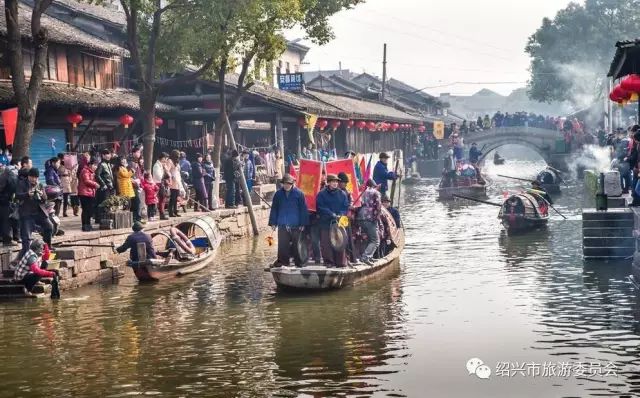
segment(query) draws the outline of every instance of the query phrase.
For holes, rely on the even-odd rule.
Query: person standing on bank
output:
[[[103,208],[98,206],[105,201],[105,200],[114,194],[114,182],[113,171],[110,163],[111,157],[111,152],[107,149],[103,149],[101,152],[101,161],[96,170],[95,175],[95,181],[99,184],[99,188],[96,194],[96,209],[94,213],[96,223],[99,223],[102,218],[103,212]]]
[[[223,169],[223,175],[225,182],[226,193],[225,198],[225,208],[237,208],[236,197],[236,179],[235,174],[236,168],[236,164],[238,161],[238,154],[237,150],[233,150],[230,157],[224,160]]]
[[[29,249],[31,240],[31,236],[36,226],[40,226],[43,239],[51,248],[51,242],[53,230],[53,226],[48,216],[45,212],[42,207],[46,202],[46,194],[42,185],[39,181],[40,174],[38,168],[30,168],[27,174],[27,179],[19,180],[16,193],[16,197],[20,203],[19,209],[20,223],[20,229],[22,244],[21,256],[25,254]]]
[[[207,153],[204,160],[203,165],[205,174],[204,175],[204,181],[208,199],[207,206],[210,211],[214,210],[213,203],[213,190],[215,179],[215,169],[212,162],[211,154]]]
[[[338,188],[339,178],[334,174],[327,174],[327,186],[317,194],[316,206],[319,217],[321,249],[324,264],[329,267],[335,266],[338,267],[347,267],[346,247],[338,251],[332,247],[330,237],[330,228],[333,223],[337,222],[338,217],[346,215],[349,207],[348,199],[344,192]]]
[[[62,203],[63,191],[60,177],[58,173],[58,170],[61,164],[61,160],[57,157],[53,157],[45,163],[45,181],[48,186],[54,186],[59,188],[60,195],[54,200],[55,206],[55,212],[56,216],[59,216]]]
[[[95,180],[95,172],[98,166],[93,158],[81,169],[78,187],[78,194],[82,208],[81,219],[82,231],[89,232],[87,231],[92,231],[91,220],[95,210],[95,204],[96,192],[100,185]]]
[[[278,257],[273,266],[277,267],[282,266],[289,266],[290,258],[293,256],[296,267],[302,266],[297,247],[298,238],[300,234],[309,223],[309,215],[303,192],[294,186],[295,180],[291,175],[286,174],[281,181],[282,187],[275,193],[272,203],[269,219],[269,224],[274,230],[278,229]]]
[[[124,157],[120,159],[120,165],[117,171],[117,176],[118,192],[119,196],[128,198],[130,202],[129,209],[133,213],[133,217],[135,221],[140,221],[136,219],[135,208],[135,194],[133,184],[133,172],[128,166],[128,160]]]
[[[376,184],[380,185],[380,192],[383,196],[388,190],[388,180],[396,180],[399,176],[394,172],[388,170],[388,159],[390,158],[388,154],[382,151],[379,156],[379,160],[374,168],[373,175],[373,179]]]
[[[207,209],[207,204],[208,200],[206,188],[204,178],[205,173],[203,163],[203,155],[197,152],[195,161],[191,163],[191,181],[196,193],[196,204],[194,204],[194,211],[203,211]]]
[[[180,192],[184,190],[182,184],[181,167],[179,163],[180,152],[177,150],[173,150],[171,153],[169,163],[169,173],[171,178],[170,187],[170,193],[168,213],[169,213],[169,217],[178,217],[177,203]]]
[[[3,245],[8,246],[13,244],[12,240],[19,242],[18,220],[11,216],[15,206],[14,198],[18,183],[18,159],[12,159],[11,164],[5,167],[0,174],[0,236],[2,239]]]

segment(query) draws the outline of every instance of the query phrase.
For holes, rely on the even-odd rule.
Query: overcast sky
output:
[[[528,76],[529,59],[524,50],[528,37],[540,26],[543,16],[552,17],[568,4],[568,0],[368,0],[352,10],[342,12],[330,18],[336,35],[335,40],[325,46],[319,47],[313,45],[306,59],[305,71],[337,69],[341,61],[342,67],[358,73],[363,71],[382,76],[382,43],[388,44],[388,76],[402,80],[418,88],[438,86],[445,86],[424,90],[435,95],[445,92],[462,95],[472,94],[484,87],[506,95],[515,88],[524,86]],[[450,84],[456,82],[516,82],[508,84]]]

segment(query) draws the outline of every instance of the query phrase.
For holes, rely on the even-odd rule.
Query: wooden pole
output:
[[[259,235],[259,230],[253,209],[252,205],[251,196],[248,190],[247,184],[243,170],[240,177],[241,186],[243,193],[243,199],[248,211],[254,235]],[[225,125],[229,142],[232,149],[237,151],[237,146],[233,134],[228,116],[225,116]]]
[[[501,204],[495,203],[470,197],[454,194],[451,196],[458,198],[464,199],[477,202],[491,205],[495,206],[500,207],[503,205]]]
[[[397,179],[394,179],[392,183],[390,194],[391,205],[393,208],[394,204],[394,201],[396,189],[396,185]],[[399,158],[396,157],[394,168],[394,173],[397,174],[399,165]]]

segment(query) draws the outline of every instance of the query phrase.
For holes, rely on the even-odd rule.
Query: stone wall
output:
[[[113,242],[117,246],[123,243],[127,236],[132,232],[128,229],[86,232],[66,230],[65,235],[55,238],[53,242],[56,249],[57,259],[61,260],[61,274],[60,288],[64,290],[101,282],[111,281],[122,276],[129,253],[114,254],[110,247],[84,247],[80,245],[109,245]],[[249,215],[245,206],[238,209],[225,209],[217,210],[208,214],[218,221],[218,227],[225,240],[230,240],[244,238],[252,235],[252,229]],[[151,222],[144,228],[148,234],[161,229],[166,230],[171,227],[204,213],[189,213],[188,216],[174,218],[164,221]],[[0,249],[0,265],[3,270],[10,270],[9,262],[18,256],[20,246]],[[260,231],[266,230],[268,224],[269,208],[265,205],[253,207]]]

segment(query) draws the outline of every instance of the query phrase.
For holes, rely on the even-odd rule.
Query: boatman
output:
[[[128,236],[122,245],[115,249],[117,253],[122,253],[130,249],[130,260],[133,262],[137,262],[140,258],[140,254],[138,251],[138,243],[144,243],[146,251],[146,259],[155,259],[156,255],[151,236],[143,231],[143,225],[139,220],[133,223],[132,229],[134,232]]]
[[[278,257],[272,267],[289,266],[290,259],[293,255],[295,267],[302,267],[302,261],[298,252],[297,245],[298,239],[300,234],[309,223],[309,214],[303,192],[294,186],[296,180],[289,174],[285,174],[281,181],[282,186],[275,194],[273,198],[269,219],[269,225],[274,231],[278,229]]]
[[[482,157],[482,153],[477,147],[477,145],[474,141],[469,151],[469,159],[470,163],[474,164],[474,165],[478,163],[481,155]]]
[[[377,185],[380,185],[380,192],[383,196],[388,190],[388,180],[396,180],[399,176],[394,172],[388,171],[388,162],[389,156],[386,152],[382,152],[379,156],[379,160],[374,168],[373,174],[373,178]]]
[[[532,189],[540,192],[534,192],[537,194],[547,201],[550,205],[554,204],[550,196],[538,180],[534,180],[531,184],[532,185]]]
[[[396,224],[396,227],[400,228],[402,227],[401,222],[400,214],[398,210],[395,208],[391,206],[391,201],[389,197],[385,195],[381,198],[382,206],[390,213],[394,220]]]

